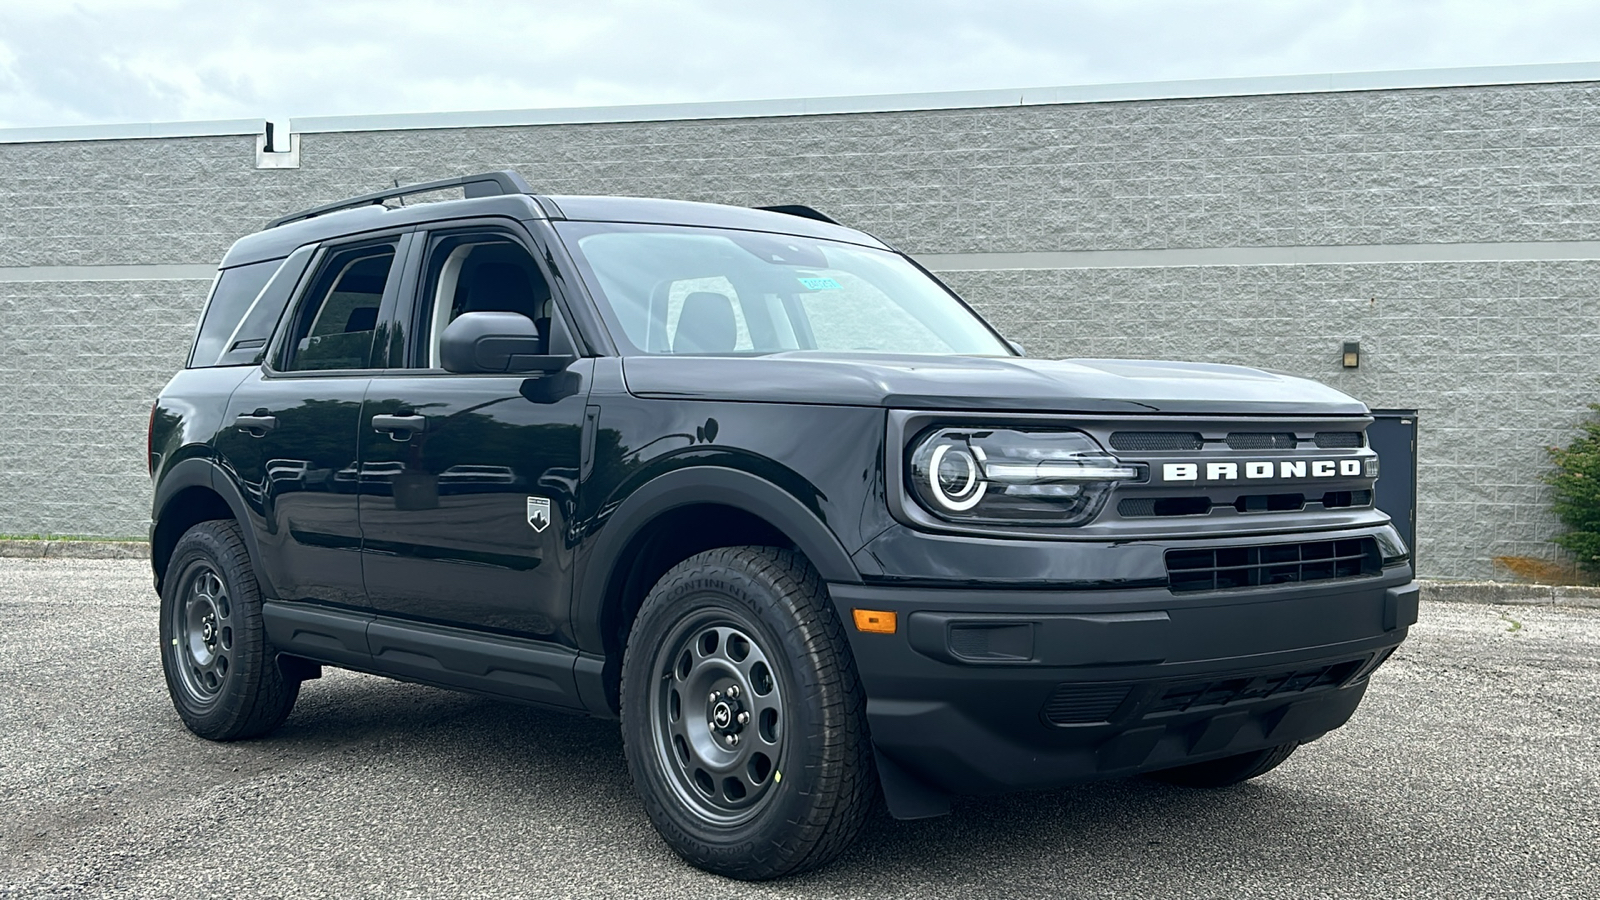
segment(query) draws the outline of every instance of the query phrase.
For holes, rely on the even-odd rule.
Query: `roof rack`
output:
[[[280,217],[268,223],[268,229],[292,222],[308,219],[337,211],[378,204],[386,200],[417,194],[460,187],[467,198],[514,194],[532,194],[532,187],[517,173],[510,170],[498,171],[405,186],[359,196]]]
[[[768,211],[805,218],[832,224],[840,224],[834,219],[808,206],[793,204],[779,205],[754,207],[759,210]]]

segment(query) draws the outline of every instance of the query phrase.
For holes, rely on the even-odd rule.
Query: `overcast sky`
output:
[[[1264,0],[913,0],[568,0],[558,3],[509,0],[278,0],[268,3],[215,0],[0,0],[0,127],[581,106],[1031,87],[1222,77],[1600,60],[1600,2],[1593,0]]]

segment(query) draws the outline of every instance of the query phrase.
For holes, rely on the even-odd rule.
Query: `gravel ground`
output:
[[[267,739],[227,746],[203,742],[183,730],[167,699],[156,653],[156,603],[143,560],[0,560],[0,896],[505,897],[703,897],[707,890],[744,897],[1525,897],[1600,898],[1600,610],[1428,603],[1409,641],[1378,674],[1356,719],[1253,783],[1200,793],[1137,780],[1092,784],[1061,792],[958,802],[952,817],[909,823],[876,818],[847,857],[824,871],[774,884],[741,885],[699,872],[678,861],[657,838],[634,799],[615,725],[342,672],[308,683],[287,725]]]

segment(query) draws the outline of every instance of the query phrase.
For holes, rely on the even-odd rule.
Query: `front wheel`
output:
[[[674,567],[651,589],[629,637],[622,670],[622,729],[630,771],[651,820],[668,844],[688,862],[721,875],[751,880],[773,878],[820,866],[837,857],[859,832],[876,787],[862,691],[841,623],[816,572],[795,552],[766,547],[734,547],[703,552]]]
[[[266,638],[258,587],[239,526],[232,521],[201,522],[185,532],[176,544],[162,585],[160,621],[161,657],[171,700],[183,723],[195,734],[211,740],[228,741],[260,736],[279,726],[295,704],[300,682],[284,675]]]
[[[1148,773],[1148,777],[1185,787],[1214,788],[1230,786],[1259,776],[1276,767],[1288,758],[1298,746],[1300,742],[1290,742],[1278,746],[1208,761]]]

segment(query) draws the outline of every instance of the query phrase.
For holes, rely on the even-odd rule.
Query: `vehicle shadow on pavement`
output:
[[[1332,822],[1343,834],[1380,836],[1384,831],[1374,814],[1295,780],[1293,759],[1285,770],[1244,785],[1213,791],[1185,789],[1137,778],[1091,783],[1051,792],[957,799],[953,815],[921,821],[894,821],[880,803],[850,852],[832,866],[781,884],[858,893],[870,884],[888,893],[923,880],[949,886],[1021,883],[1034,876],[1067,887],[1060,879],[1101,877],[1113,871],[1142,882],[1168,872],[1175,878],[1197,865],[1294,865],[1301,848],[1320,844]],[[615,847],[638,864],[680,871],[680,877],[711,877],[682,865],[654,834],[633,791],[616,723],[340,672],[323,683],[309,683],[300,705],[281,729],[261,743],[288,757],[310,758],[329,752],[356,754],[381,763],[396,782],[441,787],[451,796],[496,804],[509,822],[525,817],[568,817],[564,827]]]

